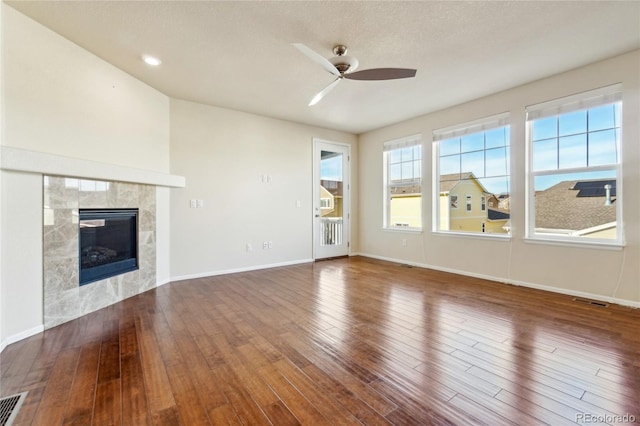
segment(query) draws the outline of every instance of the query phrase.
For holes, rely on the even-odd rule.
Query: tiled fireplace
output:
[[[44,206],[43,218],[44,302],[44,325],[46,329],[79,317],[155,287],[156,283],[156,186],[121,182],[88,180],[54,176],[44,176],[43,182]],[[138,263],[139,269],[79,286],[79,213],[80,209],[138,209]]]

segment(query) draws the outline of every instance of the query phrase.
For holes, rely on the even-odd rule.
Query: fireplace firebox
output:
[[[138,269],[138,209],[79,209],[79,282],[80,286]]]

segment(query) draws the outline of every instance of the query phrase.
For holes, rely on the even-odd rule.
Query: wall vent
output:
[[[609,307],[609,304],[604,302],[597,301],[580,298],[573,298],[573,301],[585,304],[601,307]]]
[[[28,392],[24,392],[22,393],[0,398],[0,426],[11,426],[16,418],[20,408],[25,399]]]

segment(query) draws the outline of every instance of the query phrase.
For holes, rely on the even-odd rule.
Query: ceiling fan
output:
[[[417,69],[393,68],[382,68],[368,69],[354,72],[358,66],[359,62],[356,58],[346,55],[347,51],[347,47],[343,45],[336,45],[333,49],[334,57],[327,59],[302,43],[293,43],[294,46],[309,58],[320,65],[327,71],[337,77],[336,79],[313,97],[308,106],[312,106],[317,103],[339,83],[342,79],[361,80],[387,80],[409,78],[414,77],[416,73]]]

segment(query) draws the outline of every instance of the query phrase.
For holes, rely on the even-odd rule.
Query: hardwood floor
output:
[[[615,305],[606,308],[574,302],[571,297],[358,257],[171,283],[9,346],[0,354],[1,396],[30,391],[14,425],[67,425],[352,424],[553,425],[640,422],[640,311]]]

